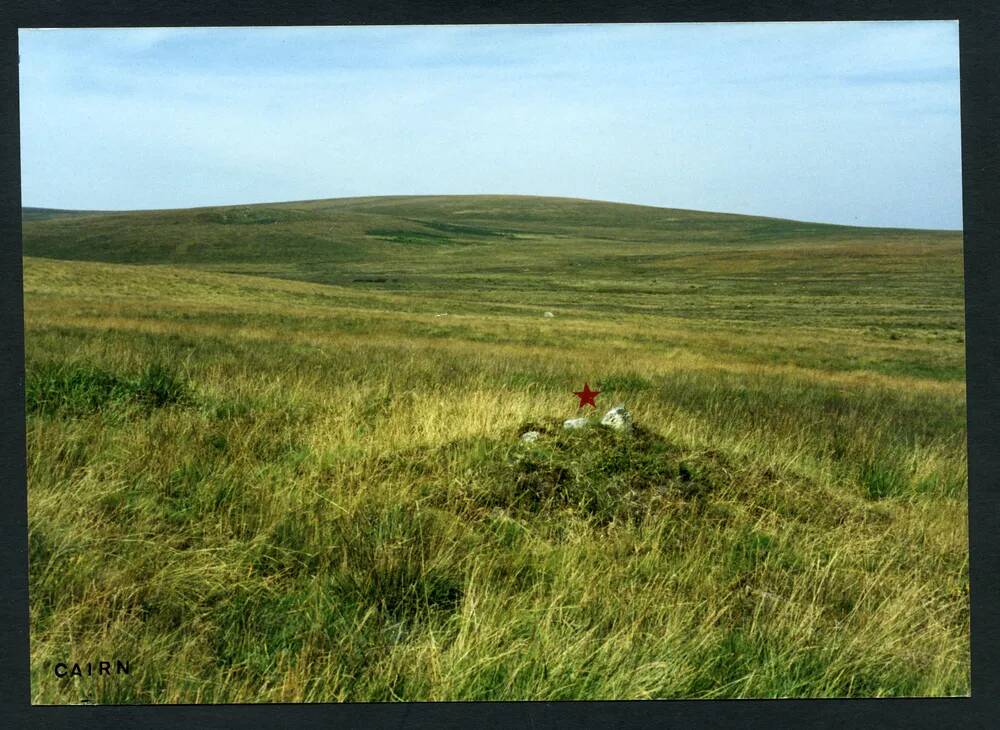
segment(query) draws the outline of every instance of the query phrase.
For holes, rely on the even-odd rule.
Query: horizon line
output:
[[[287,200],[272,200],[252,202],[199,205],[180,207],[111,209],[69,208],[21,204],[21,210],[29,209],[100,215],[105,214],[148,213],[275,205],[290,205],[298,203],[314,203],[328,201],[345,201],[371,199],[404,198],[523,198],[562,200],[680,211],[810,224],[815,225],[883,230],[904,230],[938,232],[964,232],[964,227],[954,228],[929,228],[921,227],[865,225],[809,220],[762,214],[677,207],[573,196],[512,193],[464,193],[452,194],[421,193],[409,194],[354,195],[325,198],[310,198]]]

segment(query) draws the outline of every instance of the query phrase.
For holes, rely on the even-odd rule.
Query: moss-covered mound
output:
[[[697,500],[731,479],[731,469],[724,456],[716,452],[689,452],[638,424],[627,434],[596,424],[581,429],[563,429],[561,420],[523,423],[493,454],[492,465],[474,480],[474,501],[481,505],[517,511],[537,512],[565,508],[575,509],[602,524],[634,514],[651,499]],[[533,442],[522,441],[518,436],[528,431],[536,431],[541,435]]]

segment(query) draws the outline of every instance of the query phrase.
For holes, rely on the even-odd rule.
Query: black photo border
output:
[[[0,7],[0,493],[0,716],[8,727],[299,727],[617,727],[813,727],[988,728],[1000,718],[1000,481],[1000,379],[990,376],[1000,372],[1000,10],[992,1],[877,0],[844,2],[747,0],[616,0],[463,2],[392,0],[288,0],[278,3],[171,0],[155,3],[66,0],[15,0]],[[970,698],[787,700],[392,703],[105,706],[34,706],[30,705],[27,575],[27,495],[25,479],[24,363],[18,79],[18,28],[399,24],[917,20],[959,20],[960,47],[968,417],[972,676]]]

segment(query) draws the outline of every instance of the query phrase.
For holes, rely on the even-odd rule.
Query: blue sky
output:
[[[22,30],[19,38],[23,205],[87,209],[166,208],[366,195],[510,193],[565,196],[863,225],[950,228],[962,227],[957,21],[932,22],[184,29]]]

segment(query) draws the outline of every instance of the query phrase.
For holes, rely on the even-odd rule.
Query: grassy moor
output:
[[[961,232],[858,228],[570,199],[508,196],[380,197],[130,213],[26,210],[23,236],[29,505],[32,701],[136,703],[921,696],[969,693],[969,639],[963,270]],[[631,435],[602,428],[563,430],[562,420],[592,413],[572,395],[586,383],[599,392],[596,414],[623,404],[636,421]],[[129,674],[57,677],[56,664],[129,662]]]

